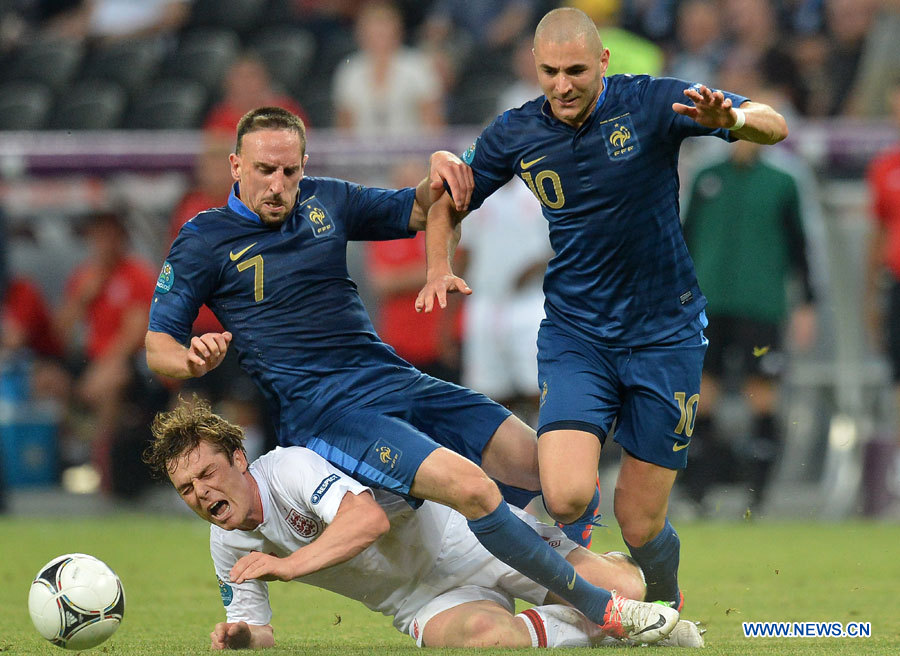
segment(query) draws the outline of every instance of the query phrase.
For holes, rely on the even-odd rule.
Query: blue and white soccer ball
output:
[[[75,553],[55,557],[40,570],[31,585],[28,602],[31,619],[40,634],[55,645],[68,649],[81,650],[92,648],[109,638],[117,629],[124,615],[125,605],[124,591],[120,579],[105,563],[90,555]]]

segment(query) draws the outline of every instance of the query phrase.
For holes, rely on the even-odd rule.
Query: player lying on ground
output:
[[[211,524],[210,547],[227,616],[211,633],[212,649],[269,647],[275,645],[266,580],[297,580],[340,593],[394,618],[394,627],[412,636],[420,646],[590,646],[604,640],[605,634],[576,609],[561,605],[558,598],[490,555],[470,532],[462,515],[441,504],[427,502],[414,511],[404,499],[382,490],[371,490],[344,474],[315,453],[303,447],[278,448],[249,465],[242,444],[242,429],[214,414],[204,402],[181,403],[174,410],[158,415],[152,426],[154,441],[143,457],[158,475],[166,475],[189,507]],[[558,528],[542,525],[521,511],[516,511],[591,583],[618,590],[623,597],[642,599],[646,588],[639,568],[624,554],[596,555],[568,540]],[[665,643],[702,646],[702,638],[694,624],[682,620]],[[542,605],[513,616],[515,598]]]

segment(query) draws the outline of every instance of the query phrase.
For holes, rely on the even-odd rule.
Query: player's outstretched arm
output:
[[[721,91],[714,91],[705,86],[701,85],[696,88],[692,87],[684,90],[684,95],[693,102],[693,106],[680,103],[673,103],[672,110],[695,121],[701,125],[714,129],[723,128],[732,130],[735,136],[743,140],[761,144],[774,144],[788,137],[788,129],[784,117],[767,104],[747,101],[738,108],[733,108],[731,99],[724,96]]]
[[[431,312],[434,308],[435,297],[440,307],[445,308],[447,304],[447,293],[460,292],[467,295],[473,292],[463,279],[453,274],[451,262],[461,235],[460,223],[467,213],[458,211],[449,197],[445,195],[433,204],[428,214],[426,229],[426,284],[418,294],[415,304],[416,312]]]
[[[231,332],[215,333],[207,333],[201,336],[196,336],[191,339],[190,346],[186,347],[179,343],[171,336],[165,333],[148,331],[145,337],[145,344],[147,363],[150,369],[157,373],[179,379],[183,379],[202,376],[219,365],[225,356],[232,337]]]
[[[286,557],[282,558],[259,552],[252,552],[238,560],[229,573],[230,580],[237,584],[252,579],[288,581],[350,560],[361,552],[390,530],[390,523],[384,511],[368,491],[357,494],[347,491],[333,520],[317,539]]]
[[[255,649],[273,647],[275,643],[272,625],[251,625],[243,621],[235,623],[221,622],[216,625],[210,636],[212,650],[237,649]]]

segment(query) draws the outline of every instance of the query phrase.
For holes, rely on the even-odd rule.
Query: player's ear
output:
[[[302,163],[302,167],[304,170],[306,166],[309,158],[309,156],[308,154],[304,154],[303,156]]]
[[[248,468],[248,463],[245,451],[242,449],[236,449],[232,455],[232,459],[235,465],[244,473]]]
[[[229,159],[231,170],[232,178],[236,181],[240,181],[241,156],[237,154],[233,153],[229,155]]]

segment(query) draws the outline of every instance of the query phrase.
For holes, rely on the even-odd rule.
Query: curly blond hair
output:
[[[242,429],[213,412],[208,402],[195,396],[189,401],[179,397],[178,403],[173,410],[158,413],[151,424],[153,440],[143,453],[142,458],[156,477],[167,478],[180,457],[196,448],[202,442],[207,442],[233,462],[232,457],[236,450],[244,451],[243,442],[244,437]]]

